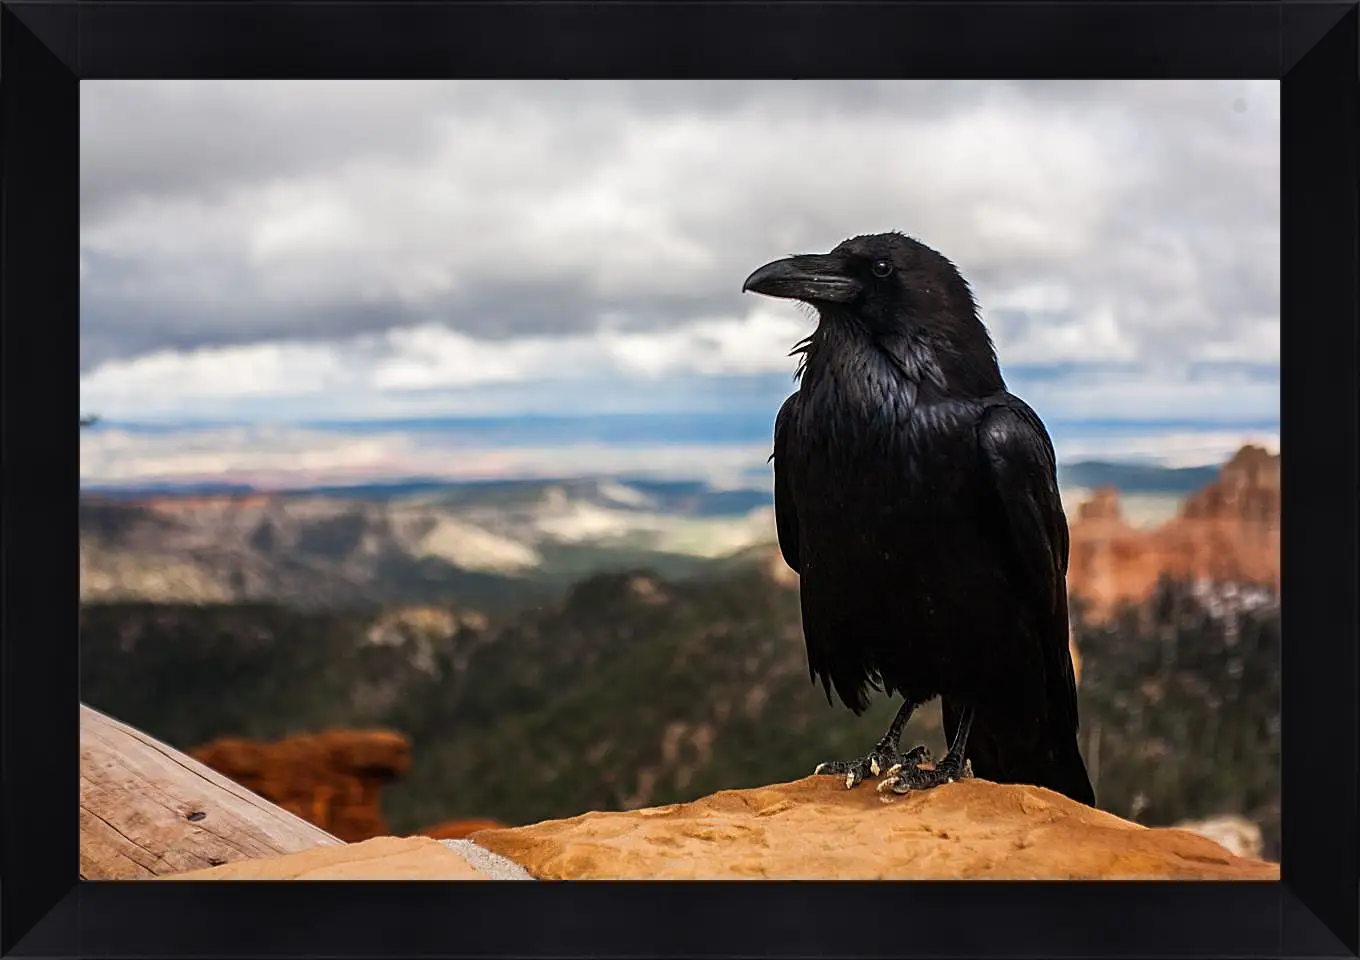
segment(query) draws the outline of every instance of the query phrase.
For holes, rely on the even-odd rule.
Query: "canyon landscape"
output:
[[[391,507],[361,503],[345,531],[330,505],[321,531],[291,522],[299,512],[255,497],[234,514],[211,507],[256,547],[215,546],[245,563],[288,564],[297,551],[259,552],[258,512],[322,562],[294,564],[296,582],[358,583],[363,604],[320,607],[208,595],[181,602],[160,581],[147,599],[87,599],[82,612],[82,698],[178,747],[226,776],[346,841],[396,835],[452,839],[594,811],[636,811],[790,781],[820,759],[852,748],[893,711],[882,699],[860,721],[828,706],[808,685],[798,617],[797,580],[769,541],[741,541],[663,574],[636,564],[636,552],[561,586],[539,568],[458,570],[489,579],[496,602],[478,605],[471,587],[460,602],[407,593],[385,602],[365,578],[394,563],[379,534],[429,543],[429,530],[393,526]],[[1102,809],[1135,823],[1184,826],[1245,855],[1278,858],[1278,723],[1279,455],[1246,446],[1161,522],[1138,524],[1122,516],[1119,493],[1098,486],[1070,510],[1073,641],[1082,705],[1082,741]],[[657,550],[657,534],[618,534],[624,496],[606,487],[615,504],[536,501],[537,492],[514,492],[510,520],[462,503],[462,519],[551,557],[569,524],[577,550]],[[213,572],[203,502],[180,507],[194,520],[198,546],[187,551],[173,510],[103,502],[85,531],[91,552],[138,570],[158,528],[183,562]],[[643,527],[675,532],[700,513],[701,529],[715,522],[692,507],[666,521],[653,500]],[[907,734],[943,752],[937,711],[924,710]],[[598,498],[599,486],[577,485],[576,497]],[[581,531],[604,528],[609,517],[612,534],[592,540]],[[517,608],[500,603],[528,584]],[[737,516],[755,516],[760,507],[742,503]],[[525,769],[502,758],[535,756]],[[268,565],[249,575],[266,584]]]

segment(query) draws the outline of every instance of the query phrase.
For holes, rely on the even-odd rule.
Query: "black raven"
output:
[[[904,703],[883,739],[862,759],[821,764],[816,771],[845,774],[847,788],[881,772],[880,792],[928,788],[973,772],[992,781],[1042,785],[1089,805],[1095,798],[1077,743],[1078,711],[1069,637],[1066,577],[1069,544],[1051,440],[1034,410],[1006,390],[991,340],[967,283],[948,258],[899,232],[847,239],[828,254],[795,256],[765,265],[747,277],[742,290],[806,302],[819,314],[815,331],[800,343],[799,386],[777,412],[772,456],[778,542],[786,563],[800,575],[801,607],[810,674],[858,715],[867,708],[870,688],[903,695]],[[924,746],[900,753],[900,733],[916,708],[939,695],[949,752],[932,771],[918,765],[930,758]]]

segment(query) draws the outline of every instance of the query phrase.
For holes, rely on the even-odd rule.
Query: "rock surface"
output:
[[[1248,818],[1233,813],[1197,820],[1184,820],[1173,825],[1177,828],[1204,836],[1220,844],[1237,856],[1261,858],[1263,849],[1263,833],[1260,826]]]
[[[1072,521],[1068,592],[1086,602],[1091,616],[1104,617],[1121,601],[1140,601],[1149,595],[1160,577],[1266,586],[1278,591],[1280,584],[1280,456],[1255,446],[1245,446],[1223,467],[1216,481],[1185,500],[1176,518],[1150,530],[1129,525],[1121,514],[1117,492],[1106,487],[1079,508]]]
[[[473,842],[518,862],[538,879],[1279,879],[1279,865],[1234,855],[1212,840],[1183,830],[1143,827],[1042,789],[968,780],[884,802],[870,785],[847,791],[838,777],[822,776],[766,787],[720,792],[693,802],[622,812],[599,812],[522,827],[485,830],[472,835]]]
[[[421,837],[406,838],[378,837],[361,843],[315,849],[277,857],[242,861],[162,878],[172,880],[485,880],[495,878],[475,867],[465,858],[439,841]]]
[[[535,880],[523,867],[500,855],[491,852],[466,839],[448,839],[439,841],[443,846],[459,855],[473,867],[490,879],[497,880],[530,881]]]
[[[191,750],[191,756],[225,776],[343,840],[351,842],[367,840],[390,832],[380,810],[381,787],[407,773],[411,757],[410,744],[402,734],[386,730],[332,730],[270,742],[224,737]]]

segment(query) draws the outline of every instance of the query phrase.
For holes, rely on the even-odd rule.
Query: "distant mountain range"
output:
[[[798,776],[822,758],[851,756],[882,730],[894,705],[879,699],[864,718],[828,706],[807,676],[794,575],[778,558],[767,492],[714,490],[702,484],[591,478],[450,485],[430,482],[283,493],[229,489],[84,495],[80,508],[82,698],[183,749],[226,734],[271,738],[330,727],[391,727],[406,734],[416,749],[412,773],[383,796],[386,814],[399,831],[458,816],[494,816],[509,823],[673,800]],[[1074,522],[1071,583],[1116,603],[1098,619],[1073,604],[1085,749],[1103,808],[1151,824],[1236,810],[1255,818],[1267,835],[1267,856],[1278,857],[1279,603],[1270,585],[1244,589],[1237,579],[1277,552],[1279,457],[1251,447],[1204,475],[1133,466],[1119,496],[1106,490],[1069,514]],[[1144,534],[1127,523],[1127,497],[1185,506],[1177,522]],[[1076,499],[1112,480],[1107,463],[1064,467],[1065,492]],[[926,739],[939,752],[938,710],[915,719],[906,740]],[[1175,584],[1159,579],[1167,569],[1201,583]],[[1190,497],[1167,491],[1192,479],[1199,485]]]
[[[740,513],[772,502],[770,492],[765,488],[715,489],[698,480],[668,481],[622,475],[600,478],[577,477],[454,481],[424,478],[408,478],[357,484],[320,485],[283,489],[269,489],[241,483],[144,483],[132,485],[86,484],[82,489],[83,495],[112,500],[135,501],[153,498],[243,496],[265,494],[280,498],[323,496],[357,500],[383,501],[435,495],[453,502],[531,493],[553,484],[577,490],[586,485],[613,482],[636,490],[658,506],[671,511],[717,515]]]
[[[1080,461],[1067,464],[1060,464],[1058,472],[1060,486],[1067,488],[1087,488],[1112,487],[1124,494],[1142,495],[1167,494],[1184,496],[1202,488],[1215,480],[1220,469],[1217,465],[1173,468],[1149,464]]]
[[[738,489],[715,489],[698,480],[667,481],[626,475],[597,478],[576,477],[458,481],[419,477],[395,479],[356,484],[310,486],[273,491],[242,483],[190,483],[84,484],[82,493],[117,500],[141,500],[149,497],[222,496],[268,493],[280,497],[326,496],[379,501],[434,494],[455,499],[472,499],[489,495],[539,489],[546,485],[577,485],[612,481],[639,490],[664,508],[718,515],[737,514],[772,502],[768,484]],[[1115,487],[1123,494],[1188,494],[1213,481],[1219,468],[1215,465],[1174,468],[1152,464],[1099,461],[1078,461],[1058,465],[1060,485],[1067,488]]]
[[[591,573],[642,566],[670,575],[686,574],[706,562],[774,539],[773,521],[768,492],[711,490],[702,484],[577,480],[435,485],[423,483],[281,493],[213,489],[85,494],[80,505],[82,596],[85,601],[224,602],[271,600],[312,607],[448,601],[495,609],[555,593]]]
[[[665,576],[686,576],[719,559],[743,563],[775,540],[770,489],[715,489],[701,482],[611,477],[450,483],[423,478],[369,484],[271,492],[227,484],[86,489],[80,505],[82,596],[84,601],[218,602],[275,601],[310,607],[456,602],[492,611],[555,595],[576,579],[598,573],[645,567]],[[1214,469],[1179,470],[1103,463],[1078,463],[1064,469],[1062,480],[1072,490],[1112,484],[1152,505],[1137,508],[1150,515],[1169,514],[1180,495],[1213,478]]]

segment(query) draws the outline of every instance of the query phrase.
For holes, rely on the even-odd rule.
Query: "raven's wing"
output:
[[[1039,417],[1027,404],[1007,393],[1003,402],[985,409],[977,428],[980,447],[998,499],[1018,581],[1030,593],[1037,616],[1033,625],[1044,669],[1046,701],[1057,712],[1053,718],[1075,733],[1077,722],[1076,684],[1068,645],[1069,635],[1066,581],[1069,553],[1069,533],[1058,490],[1055,455],[1050,438]]]
[[[772,459],[774,468],[774,501],[777,537],[782,556],[789,567],[797,573],[801,573],[799,553],[799,535],[797,515],[788,484],[786,460],[784,454],[785,448],[785,437],[792,407],[799,395],[795,393],[788,397],[779,410],[775,423]]]

